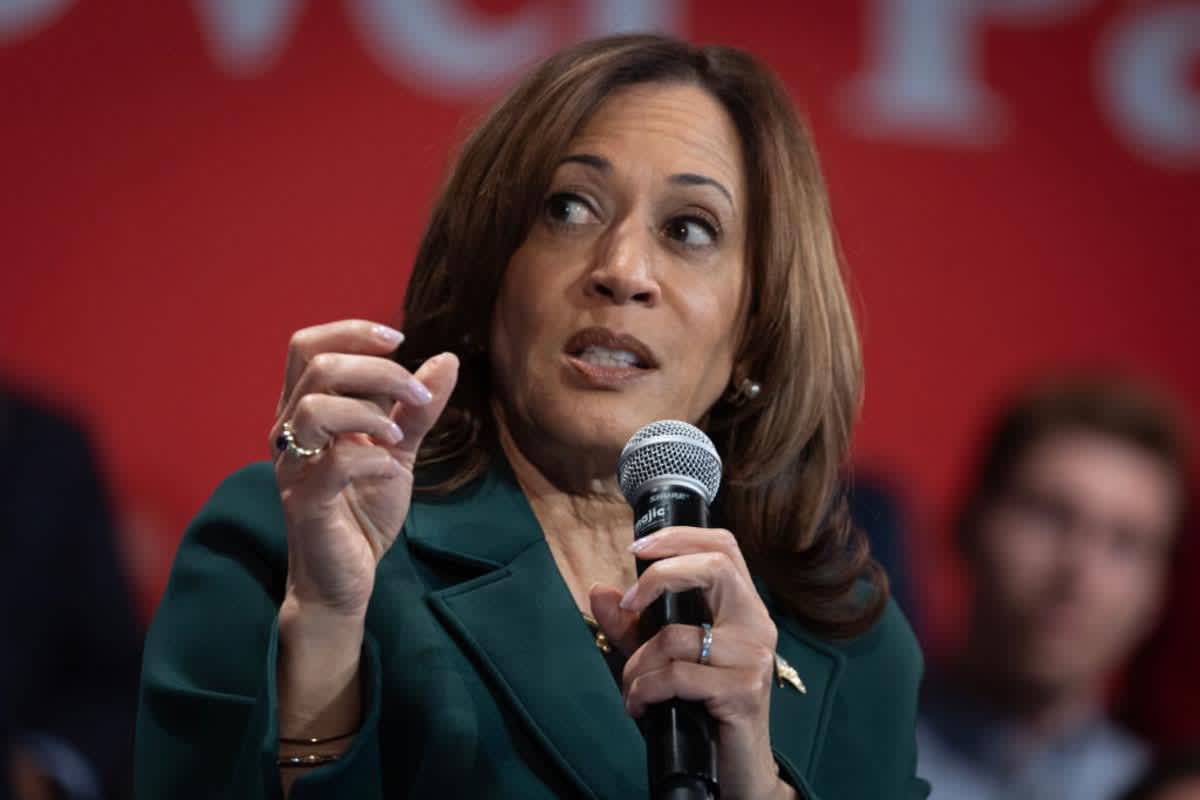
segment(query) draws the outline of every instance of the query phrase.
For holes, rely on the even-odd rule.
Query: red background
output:
[[[348,2],[304,2],[276,57],[251,76],[234,77],[220,67],[189,3],[75,3],[33,33],[0,41],[0,253],[6,282],[0,297],[0,373],[83,416],[95,434],[119,498],[144,605],[152,608],[183,526],[223,475],[264,455],[290,331],[347,315],[393,320],[428,208],[455,144],[498,89],[445,96],[384,71],[356,32]],[[811,120],[823,159],[864,333],[868,380],[855,460],[898,477],[909,491],[927,627],[936,639],[952,625],[958,592],[945,569],[945,520],[980,427],[1005,393],[1030,376],[1066,366],[1101,365],[1131,371],[1170,391],[1192,418],[1200,408],[1200,376],[1196,369],[1200,201],[1200,164],[1151,159],[1124,140],[1101,109],[1096,86],[1103,41],[1133,15],[1183,3],[1074,2],[1072,10],[1024,24],[985,20],[971,30],[975,76],[1003,101],[1007,118],[1001,136],[980,145],[879,130],[854,115],[848,100],[852,80],[875,60],[871,34],[887,2],[790,3],[677,0],[679,34],[748,48],[778,70]],[[530,5],[556,9],[564,43],[573,36],[568,3],[459,2],[482,19],[499,20]],[[1188,65],[1189,92],[1200,92],[1200,64]]]

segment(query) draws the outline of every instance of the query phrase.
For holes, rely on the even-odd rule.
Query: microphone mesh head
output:
[[[722,462],[712,442],[701,430],[685,422],[673,420],[659,420],[644,426],[634,434],[623,448],[618,464],[618,477],[622,492],[630,504],[634,504],[643,485],[652,479],[673,476],[679,476],[696,482],[705,487],[705,501],[711,503],[719,488],[722,471]]]

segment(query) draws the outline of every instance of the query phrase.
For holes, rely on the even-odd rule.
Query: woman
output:
[[[634,721],[650,705],[672,697],[702,701],[717,722],[722,798],[921,798],[928,789],[914,777],[913,723],[921,660],[908,626],[887,599],[886,581],[831,498],[859,398],[860,358],[815,155],[782,87],[747,54],[649,36],[588,41],[548,59],[518,85],[467,141],[431,218],[405,296],[405,333],[363,321],[341,321],[300,331],[292,339],[273,440],[275,466],[255,465],[227,479],[188,530],[148,641],[139,727],[138,784],[144,797],[276,797],[281,783],[292,797],[645,797],[645,746]],[[694,421],[712,437],[725,461],[724,488],[713,509],[725,529],[672,528],[632,546],[632,514],[615,485],[616,456],[634,430],[660,417]],[[660,592],[702,588],[712,616],[711,640],[697,627],[671,626],[644,642],[636,635],[638,615]],[[634,558],[656,561],[637,580]]]

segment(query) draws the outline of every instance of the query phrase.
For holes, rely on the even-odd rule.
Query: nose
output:
[[[1071,530],[1065,532],[1060,542],[1058,557],[1058,579],[1064,592],[1071,595],[1086,594],[1098,577],[1104,574],[1103,563],[1106,557],[1106,547],[1102,530],[1095,530],[1083,521],[1076,521]]]
[[[611,229],[598,243],[594,262],[584,290],[589,297],[600,298],[619,305],[635,303],[651,307],[659,302],[661,291],[655,272],[653,236],[650,232],[629,220]]]

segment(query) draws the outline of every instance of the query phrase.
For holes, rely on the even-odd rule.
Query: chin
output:
[[[1089,658],[1085,648],[1075,647],[1073,652],[1065,652],[1059,648],[1043,648],[1031,654],[1032,658],[1027,659],[1023,670],[1027,682],[1033,687],[1043,692],[1056,693],[1092,683],[1102,671],[1098,666],[1096,658]]]
[[[652,421],[671,416],[657,413],[654,409],[645,410],[630,402],[629,398],[601,398],[589,397],[576,402],[565,403],[539,416],[542,425],[552,437],[564,446],[597,453],[611,454],[614,462],[620,451],[637,430]]]

